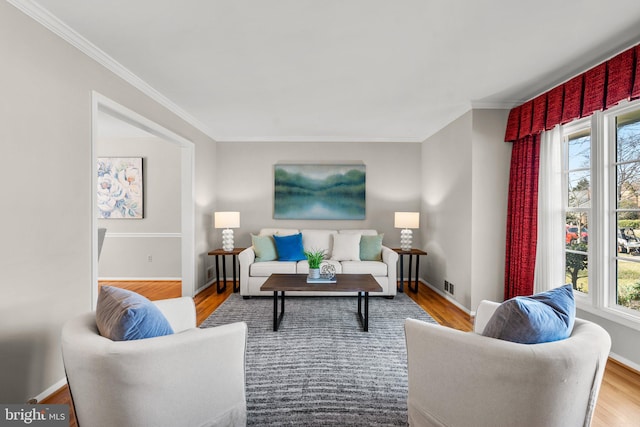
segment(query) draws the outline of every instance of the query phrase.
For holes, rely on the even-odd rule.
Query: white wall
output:
[[[98,157],[143,157],[144,218],[140,219],[98,219],[98,226],[106,228],[107,232],[99,262],[99,278],[104,279],[114,278],[141,279],[179,279],[181,275],[181,184],[181,148],[177,145],[151,135],[147,137],[112,138],[99,137],[95,151]],[[147,261],[150,255],[153,261]]]
[[[198,257],[198,283],[204,283],[205,260],[210,213],[215,207],[215,176],[212,170],[215,160],[215,143],[205,135],[7,3],[0,1],[0,94],[0,157],[2,161],[0,181],[4,183],[0,214],[5,227],[0,250],[0,402],[23,402],[49,388],[64,378],[60,349],[61,326],[67,319],[91,309],[92,221],[92,94],[94,90],[191,141],[195,144],[196,250]]]
[[[422,209],[426,227],[421,228],[424,249],[428,254],[420,272],[427,282],[438,289],[444,291],[444,279],[454,284],[455,291],[452,298],[468,310],[474,311],[481,299],[502,300],[504,279],[504,258],[507,197],[511,146],[503,142],[504,132],[508,112],[503,110],[471,110],[422,143]]]
[[[234,232],[236,246],[251,246],[250,233],[256,233],[264,227],[319,228],[337,229],[344,228],[374,228],[385,234],[384,244],[388,246],[399,246],[400,230],[393,228],[394,211],[418,211],[420,194],[420,144],[410,143],[267,143],[219,143],[217,145],[217,208],[221,210],[238,210],[241,216],[241,227]],[[366,220],[352,221],[326,220],[322,221],[298,220],[273,220],[274,174],[274,164],[293,161],[327,163],[337,163],[347,161],[362,161],[366,167]],[[216,248],[221,246],[220,230],[214,230],[211,240]]]
[[[440,290],[444,290],[444,279],[454,284],[455,292],[453,298],[465,307],[470,308],[471,304],[472,262],[472,205],[473,195],[472,172],[472,112],[469,111],[426,140],[422,145],[422,222],[420,232],[422,236],[422,247],[428,254],[421,262],[421,276],[430,284]]]

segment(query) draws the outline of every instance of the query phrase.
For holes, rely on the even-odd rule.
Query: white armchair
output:
[[[408,359],[408,417],[410,426],[511,426],[552,427],[589,426],[591,421],[611,344],[609,334],[599,325],[577,318],[571,336],[564,340],[540,344],[520,344],[487,337],[480,335],[498,304],[484,300],[476,311],[475,332],[464,332],[407,318],[405,325]]]
[[[155,302],[174,329],[176,334],[147,339],[128,341],[112,341],[99,335],[95,320],[95,313],[89,313],[67,321],[62,332],[62,349],[64,364],[79,426],[83,427],[120,426],[246,426],[245,370],[246,324],[241,322],[207,329],[196,329],[195,307],[192,299],[186,297]]]

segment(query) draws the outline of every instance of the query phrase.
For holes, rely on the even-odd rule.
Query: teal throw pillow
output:
[[[284,236],[273,235],[278,256],[279,261],[295,261],[306,260],[306,256],[304,254],[302,239],[302,233],[292,235]]]
[[[96,324],[101,335],[114,341],[134,340],[174,334],[173,329],[166,318],[154,303],[143,296],[131,291],[110,286],[102,286],[98,298],[96,312]]]
[[[507,300],[498,307],[488,322],[483,332],[484,336],[525,344],[533,344],[556,341],[568,338],[572,331],[575,320],[575,302],[571,284],[527,297],[517,297]]]
[[[360,242],[360,261],[382,261],[382,246],[383,234],[378,235],[362,235]]]
[[[256,262],[273,261],[278,258],[277,252],[274,240],[272,236],[268,235],[264,236],[254,235],[252,233],[252,245],[256,256],[255,260]]]

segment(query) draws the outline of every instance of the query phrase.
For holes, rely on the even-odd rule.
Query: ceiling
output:
[[[177,111],[216,141],[422,141],[471,108],[510,108],[554,86],[640,41],[640,0],[541,0],[525,2],[509,0],[132,0],[8,0],[19,7],[28,2],[32,9],[41,6],[57,19],[38,9],[50,25],[60,26],[88,51],[108,55],[118,67],[123,67]]]

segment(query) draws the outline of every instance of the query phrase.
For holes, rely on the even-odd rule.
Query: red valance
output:
[[[584,78],[582,74],[564,83],[564,101],[562,111],[562,118],[561,123],[564,124],[569,122],[577,118],[581,117],[581,113],[583,89],[583,84]]]
[[[577,118],[589,116],[596,111],[609,108],[623,100],[640,98],[640,45],[631,48],[537,97],[511,110],[508,121],[505,136],[505,141],[513,141],[548,130],[559,124],[567,123]]]

